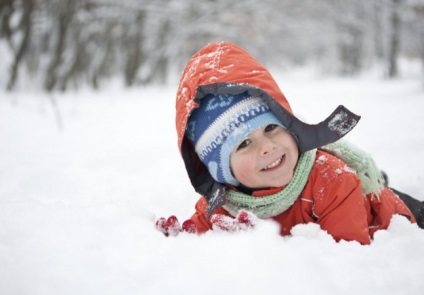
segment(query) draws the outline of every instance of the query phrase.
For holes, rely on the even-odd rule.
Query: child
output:
[[[360,118],[341,105],[324,121],[316,125],[308,125],[294,116],[288,102],[269,72],[257,61],[244,50],[231,43],[221,42],[207,45],[190,59],[182,75],[176,101],[177,114],[176,121],[179,147],[192,185],[203,197],[196,203],[196,213],[182,225],[185,231],[201,233],[213,229],[213,225],[230,231],[252,223],[252,213],[259,218],[271,218],[280,224],[281,235],[289,235],[292,226],[313,222],[318,224],[337,240],[355,240],[363,244],[369,244],[375,231],[388,228],[392,214],[401,214],[416,223],[414,214],[396,194],[385,186],[380,172],[367,154],[339,139],[349,132],[357,123]],[[176,235],[181,230],[177,219],[173,216],[166,220],[162,218],[157,221],[157,228],[166,234]],[[410,198],[414,202],[414,211],[419,218],[422,203]]]

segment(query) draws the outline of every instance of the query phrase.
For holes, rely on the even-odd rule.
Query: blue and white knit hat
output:
[[[230,167],[230,156],[235,147],[250,133],[258,128],[271,124],[275,124],[284,128],[284,126],[272,112],[266,102],[262,99],[258,97],[252,97],[245,92],[237,95],[220,94],[216,95],[209,94],[203,98],[199,107],[193,111],[189,118],[187,126],[186,135],[189,140],[193,145],[197,154],[202,162],[204,163],[212,177],[218,182],[238,186],[240,183],[233,177]]]

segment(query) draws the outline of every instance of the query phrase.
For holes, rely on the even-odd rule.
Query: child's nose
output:
[[[270,139],[266,137],[264,137],[261,141],[261,146],[260,151],[261,155],[266,155],[274,151],[276,147],[275,143]]]

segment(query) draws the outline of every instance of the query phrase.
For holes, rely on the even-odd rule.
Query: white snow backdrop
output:
[[[82,90],[78,92],[50,95],[33,92],[0,93],[0,294],[62,294],[203,294],[424,294],[424,231],[396,216],[387,231],[378,231],[371,246],[362,246],[355,242],[336,242],[314,224],[295,226],[292,237],[280,237],[274,223],[263,221],[254,230],[233,234],[215,231],[200,236],[183,234],[175,238],[166,238],[154,229],[154,219],[174,214],[182,221],[191,216],[198,196],[191,187],[178,152],[174,123],[175,86],[126,89],[111,86],[101,91]],[[395,80],[384,80],[370,76],[352,79],[330,78],[314,78],[310,75],[294,74],[290,76],[278,76],[279,85],[288,98],[295,112],[314,124],[322,120],[341,103],[362,116],[360,123],[346,138],[373,154],[380,167],[388,173],[393,187],[424,200],[424,92],[422,82],[412,77]]]

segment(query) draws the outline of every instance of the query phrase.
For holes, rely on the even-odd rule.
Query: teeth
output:
[[[264,168],[266,169],[270,169],[276,167],[281,162],[282,158],[279,158],[279,159],[272,163],[266,167]]]

